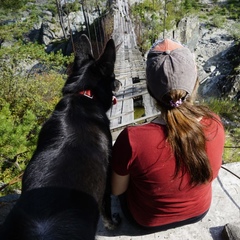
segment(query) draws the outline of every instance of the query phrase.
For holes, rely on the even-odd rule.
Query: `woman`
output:
[[[210,207],[212,196],[212,182],[217,176],[222,163],[222,158],[224,143],[224,130],[219,117],[210,111],[207,107],[193,104],[198,86],[196,65],[190,50],[179,43],[166,38],[165,40],[156,42],[148,53],[146,71],[148,92],[154,98],[161,113],[158,118],[149,123],[125,128],[118,137],[113,148],[112,169],[112,194],[119,196],[123,211],[128,219],[147,231],[158,231],[193,223],[203,219]]]

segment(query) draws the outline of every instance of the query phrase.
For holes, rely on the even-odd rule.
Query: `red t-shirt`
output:
[[[175,171],[175,158],[166,139],[166,126],[154,123],[147,124],[130,127],[123,130],[118,137],[114,145],[113,150],[112,167],[117,174],[122,176],[130,174],[130,180],[127,192],[127,196],[128,206],[135,220],[142,226],[159,226],[188,219],[202,214],[208,210],[211,204],[212,194],[211,182],[193,187],[188,184],[189,178],[188,173],[181,177],[181,173],[175,178],[173,178]],[[206,126],[210,126],[205,130],[205,135],[207,139],[206,148],[207,154],[209,158],[213,173],[213,178],[216,178],[222,163],[222,157],[225,137],[224,136],[224,130],[222,124],[218,121],[204,118],[200,122]],[[188,151],[198,151],[196,149],[190,150]]]

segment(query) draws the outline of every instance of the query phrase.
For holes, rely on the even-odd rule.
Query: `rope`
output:
[[[67,15],[67,20],[69,31],[71,41],[72,45],[72,47],[74,55],[75,57],[76,53],[75,46],[73,38],[72,30],[70,26],[69,14],[69,10],[68,7],[66,7]],[[64,4],[67,6],[67,4],[66,0],[64,0]]]
[[[240,146],[224,146],[224,148],[240,148]]]
[[[222,166],[220,167],[222,168],[230,173],[239,179],[240,179],[240,177],[228,169]]]

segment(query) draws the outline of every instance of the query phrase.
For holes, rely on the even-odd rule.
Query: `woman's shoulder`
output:
[[[166,127],[163,125],[156,124],[151,122],[148,123],[131,126],[126,127],[120,134],[120,138],[123,139],[129,139],[139,141],[140,139],[157,138],[155,137],[165,138],[166,136]]]
[[[213,112],[211,113],[211,117],[205,117],[207,116],[202,117],[201,122],[203,124],[217,124],[223,126],[222,120],[220,116]]]
[[[201,121],[201,123],[204,128],[205,133],[209,136],[211,135],[215,136],[217,135],[222,138],[224,138],[225,133],[224,126],[222,122],[222,120],[220,116],[214,113],[213,113],[211,118],[207,117],[203,117]]]
[[[133,132],[150,131],[157,131],[155,130],[159,131],[161,129],[165,129],[165,125],[164,124],[160,124],[156,123],[153,121],[151,122],[149,122],[141,124],[130,126],[126,127],[124,130],[129,132]]]

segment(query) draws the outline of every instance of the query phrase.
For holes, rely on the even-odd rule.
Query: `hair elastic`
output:
[[[182,99],[177,100],[175,103],[172,99],[170,102],[171,107],[178,107],[183,103]]]

